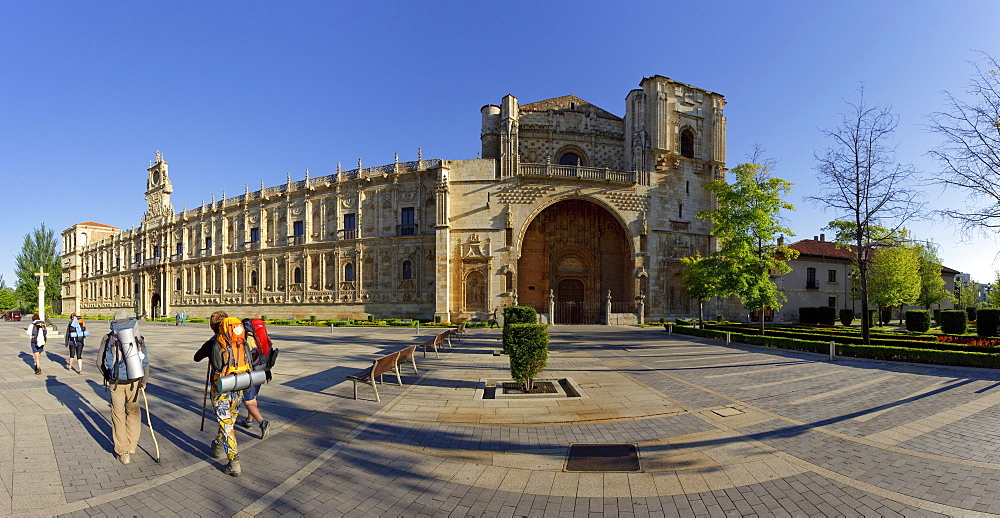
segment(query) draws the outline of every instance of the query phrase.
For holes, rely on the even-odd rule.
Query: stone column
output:
[[[550,288],[549,303],[549,324],[555,324],[555,317],[554,319],[555,311],[555,305],[554,290]]]
[[[45,293],[44,278],[50,274],[44,272],[44,268],[40,266],[39,272],[32,274],[40,279],[37,287],[38,293],[38,312],[40,320],[45,321],[44,291]]]
[[[606,325],[611,325],[612,303],[612,295],[611,290],[608,290],[608,293],[606,301],[605,310],[605,315]]]

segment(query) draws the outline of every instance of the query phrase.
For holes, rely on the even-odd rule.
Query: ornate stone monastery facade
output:
[[[516,303],[533,307],[554,323],[617,323],[693,314],[697,308],[682,292],[680,258],[713,251],[708,224],[694,217],[699,210],[713,208],[715,201],[702,185],[725,176],[725,101],[721,95],[655,75],[627,94],[624,119],[572,95],[521,105],[513,95],[482,108],[482,159],[421,160],[348,170],[264,188],[181,212],[173,211],[168,165],[159,152],[147,173],[147,211],[139,228],[125,230],[89,221],[64,230],[63,310],[85,314],[107,314],[128,307],[151,317],[183,311],[192,316],[206,316],[219,307],[243,316],[346,318],[485,318],[494,308]]]

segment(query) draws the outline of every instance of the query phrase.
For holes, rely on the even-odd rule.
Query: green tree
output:
[[[0,274],[0,310],[6,310],[18,307],[17,297],[13,290],[7,286],[2,274]]]
[[[53,230],[46,228],[43,222],[40,228],[36,228],[30,233],[25,235],[21,251],[15,258],[15,273],[17,277],[16,295],[26,310],[37,310],[38,288],[38,277],[33,275],[42,267],[49,275],[45,277],[44,285],[45,287],[44,300],[47,307],[60,298],[60,287],[62,270],[58,246]]]
[[[770,277],[791,271],[786,261],[797,258],[798,252],[787,247],[777,239],[780,234],[794,235],[780,220],[781,211],[795,208],[781,198],[790,192],[791,184],[784,180],[770,176],[770,166],[759,163],[743,163],[730,170],[736,179],[731,185],[719,179],[708,183],[705,188],[715,195],[718,209],[698,211],[697,218],[712,221],[711,234],[718,239],[718,250],[703,260],[706,268],[718,278],[718,294],[736,294],[747,310],[760,312],[760,333],[764,332],[764,311],[769,308],[778,310],[786,299]]]
[[[888,108],[866,105],[862,88],[857,103],[848,103],[851,109],[843,115],[840,127],[822,132],[832,141],[830,147],[816,153],[821,190],[820,195],[809,198],[837,213],[838,220],[831,224],[837,230],[838,240],[853,246],[858,273],[862,321],[862,336],[865,344],[870,344],[869,290],[868,286],[869,266],[879,242],[878,228],[900,229],[907,219],[920,210],[917,201],[919,194],[907,185],[915,173],[912,167],[896,163],[890,141],[899,120]]]
[[[968,282],[963,281],[962,278],[955,278],[955,289],[954,296],[956,300],[956,308],[970,308],[968,307],[978,308],[980,305],[978,298],[978,282],[972,279]]]
[[[924,242],[916,244],[919,255],[920,267],[919,271],[920,285],[920,294],[917,300],[918,304],[930,310],[930,306],[952,298],[951,294],[945,289],[945,282],[942,276],[942,265],[937,252],[937,245],[932,242]]]
[[[868,288],[869,292],[869,302],[882,307],[902,306],[916,302],[921,292],[920,261],[920,253],[917,247],[903,243],[899,243],[879,250],[872,260],[870,267]]]
[[[992,308],[1000,308],[1000,272],[996,272],[996,278],[994,282],[987,291],[987,304]]]
[[[682,282],[688,294],[699,302],[699,324],[703,329],[704,317],[704,302],[715,296],[722,296],[716,272],[712,268],[711,261],[698,255],[693,257],[682,258],[681,262],[685,265],[682,275]]]

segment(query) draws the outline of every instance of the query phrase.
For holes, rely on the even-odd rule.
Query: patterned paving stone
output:
[[[271,438],[261,442],[255,429],[238,431],[244,475],[236,479],[223,474],[206,452],[215,430],[211,418],[200,431],[205,369],[190,358],[207,334],[205,326],[144,325],[154,368],[148,394],[161,457],[159,464],[146,431],[133,464],[123,466],[112,457],[106,392],[92,371],[80,376],[65,370],[61,349],[47,350],[41,378],[33,375],[17,323],[0,324],[0,350],[18,361],[0,377],[0,513],[90,516],[296,515],[397,516],[726,516],[741,515],[962,516],[1000,514],[1000,456],[994,423],[1000,415],[1000,376],[994,371],[844,360],[827,363],[825,357],[666,335],[660,328],[550,327],[552,350],[546,374],[576,379],[588,397],[572,400],[532,402],[476,399],[483,380],[506,378],[506,356],[493,357],[498,331],[474,330],[436,358],[417,357],[420,373],[404,372],[404,385],[380,385],[381,404],[361,386],[358,401],[344,376],[364,367],[371,358],[427,338],[433,330],[324,328],[274,328],[271,333],[283,353],[273,381],[261,390],[261,409],[272,422]],[[629,442],[638,444],[643,467],[641,473],[565,473],[562,468],[569,443]],[[32,499],[16,498],[18,488],[43,487]],[[84,369],[92,365],[95,346],[87,344]]]

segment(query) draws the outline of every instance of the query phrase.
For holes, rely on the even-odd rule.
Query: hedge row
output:
[[[906,335],[899,335],[893,338],[877,338],[871,337],[871,345],[876,346],[914,348],[934,350],[943,350],[993,353],[998,350],[992,347],[940,342],[933,337],[927,337],[923,339],[915,339]],[[863,340],[860,335],[847,335],[813,331],[788,331],[771,327],[766,330],[766,336],[785,338],[810,341],[815,340],[827,343],[832,340],[838,343],[864,345]],[[728,331],[753,336],[760,332],[748,327],[738,326],[714,325],[710,329],[721,331]]]
[[[835,353],[841,356],[893,361],[987,368],[1000,368],[1000,354],[994,352],[990,353],[969,351],[939,350],[917,348],[835,343]],[[829,350],[829,341],[817,341],[769,336],[757,336],[731,332],[730,336],[732,340],[753,345],[826,354]],[[675,325],[674,333],[717,339],[725,339],[726,332],[714,330],[702,330]]]

